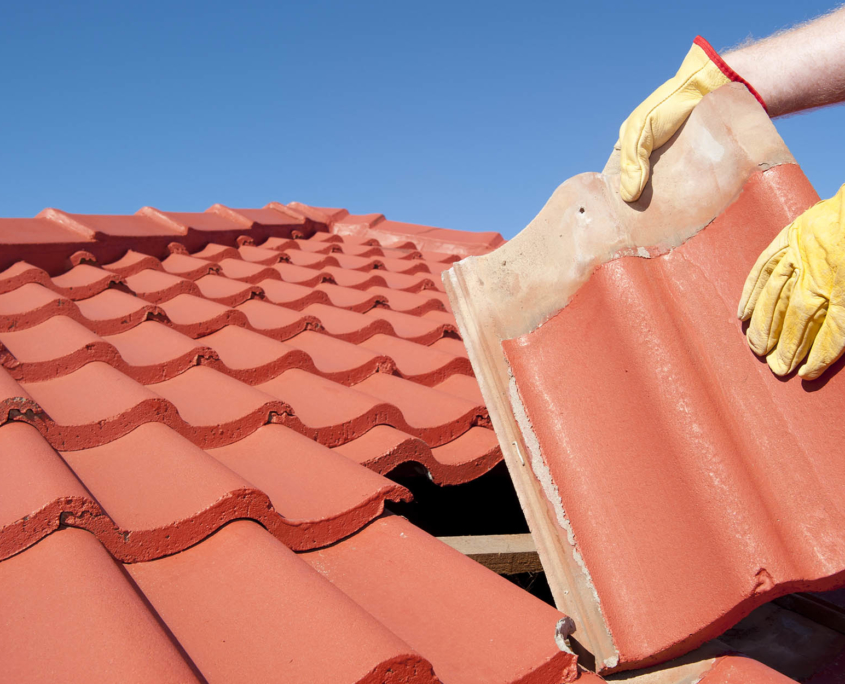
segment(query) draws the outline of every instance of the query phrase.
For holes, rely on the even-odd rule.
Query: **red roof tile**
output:
[[[790,221],[818,199],[764,113],[743,88],[730,86],[708,96],[654,166],[653,194],[634,208],[618,199],[618,176],[589,174],[568,180],[526,230],[498,252],[456,265],[448,280],[472,359],[557,600],[577,622],[576,637],[605,671],[639,667],[680,655],[726,630],[759,604],[797,589],[841,587],[845,573],[845,542],[837,503],[845,474],[836,456],[844,433],[836,428],[845,409],[842,374],[833,373],[819,384],[780,380],[749,349],[735,311],[745,277],[764,246]]]
[[[669,648],[682,632],[698,642],[720,633],[756,605],[816,580],[819,590],[843,582],[834,575],[845,572],[845,547],[836,532],[845,520],[836,521],[829,503],[837,499],[839,467],[823,456],[834,453],[843,435],[813,426],[835,424],[845,407],[838,375],[811,393],[801,383],[780,381],[750,352],[734,313],[736,297],[753,262],[775,234],[795,216],[772,190],[779,183],[791,188],[790,203],[809,208],[818,198],[788,167],[779,166],[749,181],[740,199],[697,236],[667,255],[652,259],[624,258],[605,265],[582,287],[569,306],[532,334],[506,343],[506,350],[528,417],[540,441],[566,509],[617,645],[637,643],[640,654]],[[599,480],[614,496],[615,506],[592,506],[584,519],[579,509],[580,487]],[[567,349],[569,364],[541,363],[551,348]],[[551,437],[544,416],[556,415],[554,430],[566,431],[567,447]],[[637,624],[652,612],[655,616],[648,638],[626,616],[637,613]],[[552,400],[553,387],[568,387],[565,408]],[[608,454],[627,454],[623,460],[597,458],[596,443]],[[638,569],[613,561],[615,547]],[[693,586],[678,579],[692,572],[701,580]],[[571,460],[588,451],[592,457],[575,465]],[[581,475],[577,480],[563,474],[576,466]],[[594,326],[598,308],[608,325]],[[712,521],[704,514],[718,502]],[[828,519],[828,533],[822,532],[821,519]],[[617,545],[620,538],[627,540],[625,552]],[[623,597],[610,588],[624,586]],[[659,597],[648,589],[660,585]],[[743,542],[733,538],[742,529]]]
[[[144,598],[128,583],[124,574],[109,554],[92,535],[78,529],[65,529],[48,537],[32,548],[0,563],[0,614],[4,615],[0,628],[0,670],[7,681],[34,682],[61,672],[62,680],[68,682],[149,682],[178,683],[202,681],[157,616],[150,611]]]
[[[438,272],[455,254],[445,242],[424,260],[410,239],[383,246],[364,232],[352,240],[326,232],[347,213],[273,204],[258,210],[235,210],[216,205],[203,214],[167,213],[146,207],[133,216],[101,217],[45,211],[40,218],[0,225],[0,268],[0,496],[0,679],[41,680],[47,667],[71,681],[189,681],[430,682],[441,676],[455,682],[567,681],[575,676],[575,658],[557,647],[554,636],[560,613],[398,519],[363,535],[362,528],[382,514],[386,501],[408,500],[410,492],[380,475],[411,459],[430,469],[434,481],[452,485],[477,477],[502,459],[479,395],[454,377],[473,383],[453,319],[444,311]],[[370,575],[401,599],[392,609],[357,592]],[[337,552],[321,561],[291,553],[335,544]],[[327,260],[323,271],[294,265],[300,254]],[[366,547],[376,572],[353,557]],[[438,350],[427,347],[447,335],[456,344]],[[429,558],[439,579],[422,577]],[[407,609],[420,619],[416,632],[403,612]],[[16,230],[28,230],[33,240],[22,244]],[[332,584],[346,577],[348,591]],[[390,568],[394,560],[416,568]]]

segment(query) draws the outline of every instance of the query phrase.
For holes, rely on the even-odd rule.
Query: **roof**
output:
[[[500,463],[501,454],[441,284],[439,273],[463,254],[488,252],[501,238],[351,216],[344,211],[273,203],[261,209],[230,209],[217,205],[202,213],[172,213],[146,208],[131,216],[90,216],[46,210],[36,218],[0,221],[0,539],[0,680],[40,682],[58,672],[65,681],[537,682],[566,681],[576,676],[575,657],[555,644],[562,613],[384,509],[385,502],[407,500],[412,493],[382,475],[405,461],[419,462],[441,485],[467,482]]]
[[[742,86],[729,86],[707,96],[654,165],[653,190],[631,207],[618,198],[618,176],[587,174],[566,181],[526,231],[492,253],[460,262],[448,276],[462,332],[559,606],[575,619],[574,637],[605,672],[643,666],[675,657],[722,633],[758,605],[792,591],[823,590],[842,585],[845,574],[845,545],[840,497],[845,481],[838,455],[844,433],[839,427],[845,403],[841,363],[819,384],[777,379],[749,349],[735,311],[745,277],[764,246],[790,221],[819,199],[765,115]]]

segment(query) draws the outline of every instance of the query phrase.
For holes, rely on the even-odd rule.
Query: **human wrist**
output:
[[[697,36],[693,43],[699,46],[713,63],[730,81],[735,82],[742,83],[758,101],[767,113],[769,112],[767,104],[765,100],[760,93],[747,78],[746,71],[742,68],[748,64],[741,58],[741,52],[728,53],[723,58],[702,36]]]

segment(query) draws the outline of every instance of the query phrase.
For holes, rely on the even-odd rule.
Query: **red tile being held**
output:
[[[721,633],[757,605],[797,588],[832,588],[845,579],[845,541],[834,533],[845,521],[834,522],[835,483],[845,484],[845,472],[823,456],[834,453],[842,433],[812,426],[834,425],[845,406],[839,374],[829,377],[817,391],[809,392],[799,382],[781,382],[749,350],[734,312],[745,277],[762,249],[795,214],[773,191],[779,182],[791,189],[791,202],[809,206],[815,199],[796,167],[779,166],[750,180],[738,201],[695,237],[668,254],[648,260],[625,258],[604,265],[578,292],[571,304],[533,333],[504,344],[526,412],[537,435],[598,594],[619,650],[632,661],[666,651],[674,653]],[[615,500],[613,507],[580,506],[583,488],[598,480]],[[545,416],[556,415],[555,429],[567,432],[567,449],[551,438]],[[626,459],[608,459],[586,445],[603,443],[606,454],[627,454]],[[646,636],[634,624],[653,612],[652,627]],[[551,347],[568,352],[562,368],[552,360]],[[552,387],[567,388],[567,400],[561,403]],[[563,473],[576,467],[582,475],[575,481]],[[681,580],[692,572],[700,579],[694,586]],[[821,518],[835,525],[822,534]],[[599,308],[605,325],[595,326]],[[736,529],[744,529],[742,541],[733,536]],[[658,597],[648,587],[661,586]],[[590,451],[589,465],[580,456]],[[602,421],[589,420],[584,410]]]
[[[651,196],[638,208],[620,200],[616,162],[603,174],[585,174],[565,182],[533,223],[499,252],[455,265],[447,280],[502,445],[556,600],[577,622],[576,636],[604,671],[641,667],[675,657],[722,633],[760,604],[791,592],[828,589],[845,584],[845,516],[839,503],[845,472],[838,454],[845,431],[839,427],[845,406],[844,377],[838,365],[820,383],[778,378],[750,350],[735,312],[746,276],[757,258],[777,233],[818,198],[758,104],[742,86],[733,84],[706,96],[653,168]]]

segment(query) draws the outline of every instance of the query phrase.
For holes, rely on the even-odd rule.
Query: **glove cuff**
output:
[[[732,69],[703,37],[697,36],[694,41],[694,44],[700,47],[719,70],[731,81],[743,84],[758,101],[768,115],[768,109],[766,103],[754,87]]]

